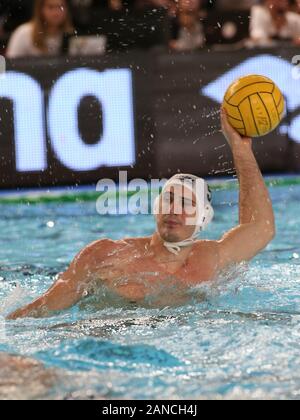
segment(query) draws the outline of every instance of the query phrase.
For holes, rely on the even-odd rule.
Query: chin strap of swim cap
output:
[[[197,208],[197,216],[195,230],[191,237],[179,242],[169,242],[165,241],[164,245],[170,253],[177,255],[179,254],[182,248],[192,246],[197,241],[199,233],[205,229],[211,222],[214,216],[214,211],[211,204],[212,198],[211,192],[206,182],[202,179],[193,175],[183,174],[179,175],[176,175],[167,182],[163,189],[162,194],[167,191],[170,187],[179,185],[182,187],[190,189],[196,196]],[[159,197],[158,197],[155,205],[157,213],[157,206],[159,206]]]
[[[174,243],[168,242],[164,242],[164,245],[170,253],[177,255],[181,252],[182,248],[191,246],[196,242],[196,238],[192,239],[188,239],[181,242]]]

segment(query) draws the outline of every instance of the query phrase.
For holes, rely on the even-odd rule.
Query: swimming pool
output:
[[[7,352],[37,359],[50,368],[54,368],[58,378],[41,389],[37,383],[33,394],[35,398],[123,398],[137,399],[260,398],[300,398],[300,292],[300,223],[299,216],[300,182],[272,182],[271,191],[277,218],[277,238],[249,265],[243,265],[226,274],[213,285],[205,285],[191,292],[191,299],[183,305],[155,308],[130,307],[110,300],[103,302],[88,301],[49,319],[36,320],[28,319],[4,323],[3,316],[46,290],[56,273],[63,270],[78,251],[89,242],[102,237],[120,238],[124,236],[150,235],[155,227],[151,216],[99,217],[93,201],[26,204],[0,204],[0,352]],[[216,219],[204,237],[217,238],[237,221],[237,189],[225,189],[221,186],[214,193]]]

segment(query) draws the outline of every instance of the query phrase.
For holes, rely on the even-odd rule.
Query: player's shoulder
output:
[[[216,241],[206,240],[196,242],[193,247],[192,253],[190,261],[193,267],[199,270],[203,270],[207,269],[209,273],[216,273],[218,270],[220,257],[219,250],[219,246]]]
[[[111,251],[115,250],[122,249],[125,247],[132,246],[144,246],[148,241],[149,243],[149,238],[126,238],[118,240],[114,240],[106,238],[95,241],[85,247],[85,252],[88,253],[92,253],[96,251],[97,253],[102,251],[103,252]]]
[[[88,245],[87,245],[86,249],[89,250],[97,250],[101,249],[106,250],[112,248],[116,248],[114,247],[120,246],[121,241],[109,239],[110,238],[105,238],[94,241]]]
[[[218,241],[210,240],[200,240],[195,243],[193,248],[193,252],[198,254],[200,253],[208,257],[214,258],[218,258],[220,245],[219,245]]]
[[[210,249],[218,246],[218,241],[212,240],[199,240],[197,241],[196,241],[194,246],[197,248],[206,249]]]
[[[99,256],[101,253],[105,254],[110,251],[117,247],[117,242],[119,241],[114,241],[110,239],[101,239],[93,242],[87,245],[81,250],[77,256],[77,260],[79,258],[82,260],[90,259],[91,258],[95,255]]]
[[[130,246],[139,247],[143,247],[150,243],[150,239],[152,238],[146,237],[139,237],[133,238],[129,237],[131,238],[124,238],[121,242]]]

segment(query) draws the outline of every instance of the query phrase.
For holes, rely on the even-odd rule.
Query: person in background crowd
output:
[[[35,57],[42,56],[59,55],[62,51],[63,40],[64,34],[72,34],[73,28],[67,2],[66,0],[35,0],[33,19],[29,22],[22,25],[14,32],[9,42],[6,54],[7,58],[13,58],[35,56]]]
[[[202,22],[201,24],[201,19],[203,16],[202,4],[202,0],[178,0],[177,5],[177,17],[176,22],[178,27],[177,31],[177,35],[176,39],[170,42],[170,47],[173,51],[177,51],[179,52],[196,50],[204,46],[205,42],[205,37]]]
[[[300,15],[294,12],[290,11],[290,5],[289,0],[264,0],[262,5],[253,6],[251,12],[250,35],[253,46],[268,46],[272,44],[274,39],[287,40],[291,40],[296,44],[300,44]]]

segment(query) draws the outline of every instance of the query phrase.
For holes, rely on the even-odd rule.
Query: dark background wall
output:
[[[44,109],[42,113],[47,154],[47,164],[44,170],[21,172],[17,170],[15,152],[16,118],[22,114],[29,122],[33,117],[30,104],[24,109],[5,96],[5,77],[0,78],[0,188],[31,186],[69,185],[96,182],[102,177],[117,178],[119,169],[128,170],[128,178],[141,177],[145,179],[166,177],[177,172],[192,172],[202,176],[213,176],[231,174],[233,170],[230,151],[220,131],[218,112],[221,100],[229,83],[241,74],[260,73],[273,78],[285,94],[288,106],[286,118],[278,129],[270,135],[254,141],[254,149],[260,165],[264,172],[271,173],[300,171],[300,81],[293,77],[292,57],[299,52],[293,48],[280,51],[203,52],[194,54],[172,55],[157,52],[147,53],[140,52],[111,55],[98,58],[39,60],[12,61],[7,63],[7,71],[28,75],[41,86],[43,93]],[[100,75],[115,69],[127,69],[133,78],[129,87],[133,97],[132,110],[134,121],[135,165],[97,167],[90,171],[77,171],[63,164],[53,149],[49,128],[46,124],[49,94],[56,88],[61,77],[77,69],[94,69]],[[98,101],[89,90],[82,98],[74,118],[83,143],[88,147],[101,141],[102,132],[107,116],[106,104]],[[111,150],[116,150],[122,146],[117,138],[110,136]],[[116,126],[122,129],[121,112],[111,116]],[[30,97],[31,93],[27,91],[24,83],[24,95]],[[89,81],[85,78],[82,83],[88,85]],[[64,94],[67,99],[69,94],[67,89]],[[111,86],[105,86],[106,94]],[[65,111],[61,106],[62,119]],[[65,147],[62,139],[61,148]]]

